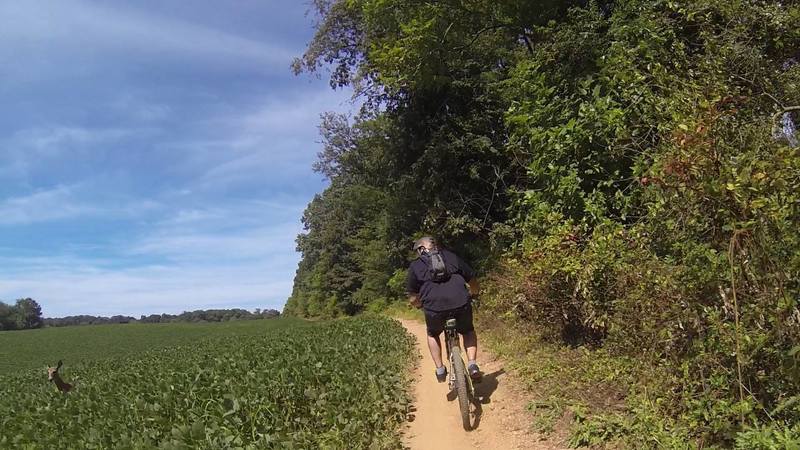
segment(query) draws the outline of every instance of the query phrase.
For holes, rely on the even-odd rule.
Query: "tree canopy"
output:
[[[18,299],[13,306],[0,302],[0,331],[9,330],[18,330],[39,328],[43,326],[43,321],[41,307],[36,301],[30,298]]]
[[[798,423],[800,255],[800,157],[792,125],[800,118],[800,8],[795,2],[726,0],[506,1],[314,0],[318,32],[294,67],[298,71],[320,72],[329,66],[331,87],[353,86],[365,105],[354,118],[325,115],[320,127],[325,145],[315,169],[330,179],[330,186],[310,203],[303,216],[305,231],[297,240],[302,257],[286,313],[319,318],[354,313],[399,297],[410,241],[421,234],[432,234],[473,261],[491,282],[491,310],[541,332],[544,338],[599,347],[619,357],[651,357],[653,366],[666,365],[669,376],[659,414],[684,421],[671,422],[679,441],[731,443],[770,437],[771,429]]]

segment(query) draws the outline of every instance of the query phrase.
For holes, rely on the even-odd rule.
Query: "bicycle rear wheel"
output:
[[[470,400],[466,376],[468,377],[464,363],[459,351],[455,347],[451,354],[451,363],[455,380],[454,387],[456,391],[458,399],[462,421],[463,428],[467,431],[471,431],[470,414]]]

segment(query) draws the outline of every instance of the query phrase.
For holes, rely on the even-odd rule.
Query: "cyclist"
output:
[[[419,257],[410,264],[407,277],[407,290],[410,302],[413,306],[424,310],[430,352],[436,367],[436,378],[440,383],[446,380],[447,370],[442,361],[440,336],[444,329],[446,320],[450,316],[455,317],[457,322],[457,330],[462,336],[468,359],[467,371],[474,380],[480,379],[481,373],[476,361],[477,351],[477,335],[474,329],[471,296],[478,293],[479,287],[472,268],[454,253],[439,247],[432,237],[422,237],[414,242],[413,247]],[[432,269],[431,257],[436,254],[441,255],[447,269],[445,277],[436,276]]]

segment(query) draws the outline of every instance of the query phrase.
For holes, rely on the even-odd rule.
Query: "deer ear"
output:
[[[59,360],[57,365],[57,369],[59,369],[63,364],[62,360]]]

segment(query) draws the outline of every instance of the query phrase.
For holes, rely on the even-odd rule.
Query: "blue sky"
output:
[[[294,0],[240,0],[228,2],[168,0],[120,1],[0,1],[0,300],[11,302],[20,297],[33,297],[43,306],[44,316],[172,313],[201,308],[281,308],[290,293],[298,258],[294,238],[302,229],[300,217],[309,200],[326,186],[322,177],[310,170],[320,146],[317,127],[322,111],[351,112],[350,92],[332,91],[325,80],[306,75],[295,77],[288,68],[292,58],[300,55],[313,33],[313,18],[306,17],[307,3]]]

